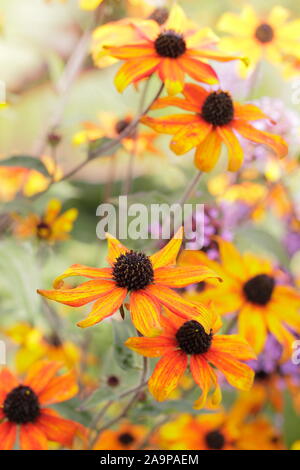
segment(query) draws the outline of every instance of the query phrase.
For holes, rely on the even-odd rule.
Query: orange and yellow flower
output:
[[[220,19],[217,26],[219,30],[230,35],[220,40],[220,47],[223,51],[230,52],[238,52],[244,54],[249,58],[250,64],[248,71],[253,69],[263,58],[276,65],[284,63],[285,57],[292,56],[299,56],[300,28],[300,19],[289,21],[290,12],[281,6],[274,6],[266,16],[259,16],[251,5],[247,5],[243,9],[240,14],[229,12],[224,13]],[[243,65],[240,72],[244,75],[247,73],[247,69]]]
[[[143,253],[130,250],[108,233],[108,261],[111,266],[102,269],[89,267],[77,264],[70,267],[54,281],[55,290],[37,290],[40,294],[49,299],[74,307],[79,307],[96,300],[93,308],[87,318],[79,322],[78,326],[85,328],[93,325],[114,314],[123,304],[128,294],[130,294],[130,310],[132,321],[139,332],[145,335],[155,335],[161,330],[160,318],[161,306],[164,305],[183,318],[202,310],[201,306],[195,305],[183,299],[172,289],[181,287],[210,278],[220,279],[218,275],[204,266],[192,267],[175,267],[176,259],[182,242],[183,232],[182,227],[167,245],[154,255],[148,257]],[[71,276],[80,276],[92,279],[72,289],[62,289],[63,279]]]
[[[129,422],[126,422],[121,425],[116,430],[112,430],[108,429],[102,432],[93,447],[93,450],[136,450],[142,442],[142,440],[146,433],[146,429],[144,426],[140,425],[133,424]]]
[[[236,313],[238,317],[238,333],[245,338],[258,355],[263,349],[269,331],[281,343],[284,349],[283,356],[286,360],[291,357],[292,345],[295,339],[292,331],[300,334],[300,295],[294,287],[275,283],[282,280],[282,273],[273,267],[272,263],[267,259],[248,253],[241,254],[234,245],[217,237],[221,262],[208,262],[207,256],[202,252],[193,252],[193,256],[189,255],[194,264],[205,264],[212,266],[221,275],[224,280],[221,287],[213,287],[198,294],[198,301],[205,301],[212,298],[218,312],[223,315]]]
[[[36,363],[29,371],[24,381],[20,382],[6,367],[0,371],[0,450],[12,450],[17,439],[17,431],[20,430],[19,439],[21,450],[47,450],[49,441],[59,443],[64,446],[70,447],[77,433],[82,431],[82,426],[78,423],[63,418],[54,410],[47,406],[71,399],[77,394],[78,389],[73,372],[61,375],[56,375],[61,367],[61,363],[42,361]]]
[[[180,92],[183,88],[186,74],[198,81],[211,84],[218,83],[218,78],[213,68],[205,62],[209,59],[223,61],[229,61],[239,58],[235,56],[228,56],[210,48],[216,44],[217,38],[209,28],[198,30],[191,26],[182,9],[178,5],[174,5],[166,22],[162,27],[155,21],[146,21],[144,26],[140,27],[136,22],[132,25],[137,31],[141,40],[136,44],[128,44],[115,47],[106,46],[110,56],[126,61],[115,76],[115,85],[120,93],[130,84],[138,82],[156,73],[165,85],[169,94],[174,95]]]
[[[205,407],[211,408],[220,405],[222,395],[215,369],[221,370],[230,385],[241,390],[249,390],[253,384],[254,372],[250,367],[242,362],[256,357],[252,349],[242,338],[235,335],[214,335],[221,326],[219,318],[209,307],[203,311],[184,319],[177,316],[168,310],[161,320],[163,327],[162,333],[155,338],[137,337],[130,338],[125,342],[126,346],[144,356],[149,357],[161,357],[156,366],[148,382],[149,390],[157,401],[165,401],[177,386],[188,366],[188,362],[194,381],[203,390],[200,397],[193,406],[197,409]],[[213,387],[214,391],[212,395],[208,397],[209,391]]]
[[[182,155],[196,147],[194,161],[196,166],[199,170],[207,172],[212,170],[217,163],[221,152],[222,142],[228,148],[228,171],[237,171],[242,165],[244,153],[242,146],[236,134],[250,141],[268,146],[276,154],[281,157],[285,156],[288,151],[287,143],[279,136],[257,129],[247,122],[269,118],[257,106],[250,104],[243,105],[233,101],[229,93],[221,90],[210,92],[195,84],[186,84],[183,90],[184,99],[176,97],[167,97],[158,99],[151,109],[159,109],[169,106],[175,106],[187,111],[191,110],[192,114],[175,114],[163,117],[153,118],[146,116],[141,121],[158,132],[174,135],[169,147],[175,154]]]
[[[30,214],[26,217],[23,217],[17,214],[13,214],[14,223],[14,235],[19,238],[26,238],[34,236],[41,240],[45,240],[50,243],[66,240],[73,227],[73,224],[78,215],[77,209],[73,208],[61,214],[62,203],[56,199],[52,199],[49,203],[43,215],[41,216],[37,214]]]

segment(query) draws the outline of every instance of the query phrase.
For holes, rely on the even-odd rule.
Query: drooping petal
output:
[[[153,373],[148,382],[149,389],[151,393],[157,401],[164,401],[177,386],[186,369],[188,360],[187,355],[181,351],[172,351],[163,356],[156,365]]]
[[[194,408],[199,409],[203,408],[205,405],[207,400],[207,396],[210,388],[211,382],[211,368],[205,359],[205,358],[200,355],[192,355],[190,361],[190,367],[192,375],[195,381],[202,391],[200,398],[194,403]]]
[[[51,300],[62,303],[69,306],[75,307],[79,307],[85,305],[90,302],[99,298],[106,295],[114,290],[116,285],[114,281],[98,280],[92,280],[84,283],[72,289],[44,290],[40,290],[36,291],[43,296]]]
[[[209,350],[206,354],[207,359],[211,363],[222,372],[225,376],[229,384],[241,390],[248,391],[252,386],[254,378],[254,372],[248,365],[233,359],[231,355],[217,351]]]
[[[133,337],[128,339],[125,343],[126,346],[136,352],[146,357],[160,357],[176,349],[177,347],[177,343],[175,339],[170,337],[164,336],[159,336],[154,338],[140,337]]]
[[[110,234],[106,232],[106,237],[108,244],[108,252],[107,259],[110,265],[113,265],[118,257],[130,251],[127,247],[126,247],[118,240]]]
[[[67,270],[55,279],[52,286],[56,289],[60,288],[63,285],[62,280],[67,277],[78,276],[86,277],[92,279],[112,279],[112,272],[111,268],[94,268],[86,266],[79,264],[75,264],[70,266]]]
[[[59,376],[53,377],[47,385],[39,394],[39,400],[41,404],[50,404],[62,402],[70,399],[77,395],[78,391],[78,387],[75,374],[73,371],[67,373]]]
[[[271,120],[270,119],[258,106],[251,104],[246,104],[234,103],[234,113],[235,119],[240,119],[246,121],[265,119]]]
[[[24,383],[33,389],[38,396],[46,387],[47,387],[49,383],[55,376],[55,375],[62,366],[62,363],[55,361],[42,360],[32,365],[25,379]]]
[[[165,267],[156,269],[155,272],[154,282],[168,287],[174,288],[178,288],[185,287],[191,284],[201,282],[207,279],[214,279],[221,280],[220,276],[210,269],[204,266],[180,266],[178,267]]]
[[[192,78],[200,82],[210,84],[214,84],[218,83],[218,78],[216,73],[213,68],[209,65],[196,59],[189,57],[185,55],[178,60],[178,61],[185,72]]]
[[[151,109],[161,109],[170,106],[178,107],[185,110],[194,112],[198,112],[199,110],[199,106],[191,102],[186,99],[184,99],[176,97],[172,97],[168,96],[168,97],[159,98],[159,99],[155,101],[153,105],[152,104]]]
[[[233,358],[241,360],[247,360],[256,359],[256,355],[251,347],[241,336],[237,335],[218,335],[213,338],[213,342],[210,350],[212,351],[217,350],[220,354],[224,353],[232,356]]]
[[[13,423],[6,421],[7,422],[0,423],[0,450],[12,450],[14,446],[14,444],[16,440],[17,426]]]
[[[176,264],[176,260],[182,243],[183,233],[183,227],[180,227],[174,236],[161,250],[154,254],[150,256],[150,259],[154,270],[159,268]]]
[[[139,332],[145,336],[155,336],[161,332],[160,316],[160,312],[161,308],[159,304],[155,299],[150,297],[142,291],[138,291],[136,292],[132,292],[130,296],[130,310],[132,321],[134,325]]]
[[[244,152],[242,147],[238,139],[232,130],[230,126],[219,126],[217,129],[218,134],[226,146],[228,150],[228,170],[234,172],[239,170],[242,164],[243,160]]]
[[[48,450],[48,443],[47,438],[43,431],[39,429],[38,425],[30,423],[22,425],[20,431],[20,446],[22,450]]]
[[[96,301],[92,310],[88,316],[83,320],[77,323],[78,327],[85,328],[91,326],[114,314],[120,307],[125,299],[127,294],[127,290],[122,288],[115,288],[114,290],[103,296],[97,301]]]
[[[53,416],[52,410],[47,410],[45,407],[42,411],[37,423],[39,428],[46,436],[48,440],[61,443],[64,447],[65,446],[71,447],[73,440],[78,428],[78,424],[70,420],[65,419],[58,416]]]
[[[162,117],[152,118],[148,116],[145,116],[139,121],[155,130],[156,132],[168,134],[172,135],[179,131],[182,127],[188,125],[196,123],[200,120],[195,114],[176,114]]]
[[[199,117],[197,122],[187,125],[181,128],[174,136],[170,144],[171,150],[178,155],[186,153],[193,148],[198,146],[206,137],[212,129],[212,125],[206,122]]]
[[[164,83],[167,91],[169,95],[175,95],[181,92],[183,88],[184,84],[184,73],[179,64],[176,60],[168,58],[164,58],[161,62],[158,69],[158,73],[160,78]]]
[[[212,170],[216,165],[220,155],[221,147],[222,140],[221,139],[216,131],[211,131],[201,143],[197,146],[194,158],[195,166],[201,171],[208,172]]]
[[[129,60],[124,64],[123,64],[117,74],[116,74],[114,82],[116,87],[119,92],[123,92],[127,86],[131,83],[139,81],[144,78],[149,76],[155,71],[161,60],[160,58],[156,57],[149,57],[144,60],[136,59]]]
[[[241,120],[235,120],[233,126],[242,136],[251,141],[268,146],[280,157],[284,157],[288,152],[288,148],[287,144],[283,138],[277,135],[262,131],[255,128],[246,122]]]
[[[239,314],[238,321],[238,331],[241,336],[251,345],[254,350],[257,355],[262,351],[266,341],[267,337],[267,331],[266,322],[264,314],[260,309],[255,307],[254,305],[247,304],[243,306]]]
[[[150,57],[156,57],[155,51],[152,44],[146,42],[142,44],[135,44],[123,46],[115,47],[109,47],[105,48],[109,54],[114,57],[122,60],[131,59],[135,59],[139,58],[142,59],[146,59]]]
[[[242,57],[238,55],[229,55],[219,51],[210,49],[191,49],[188,51],[188,55],[192,57],[196,57],[206,59],[215,60],[221,62],[226,62],[235,60],[239,60],[243,61],[247,66],[248,64],[248,60],[246,57]]]

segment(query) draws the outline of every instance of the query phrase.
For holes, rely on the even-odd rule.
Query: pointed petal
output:
[[[44,408],[40,416],[37,423],[39,428],[46,436],[48,440],[61,443],[64,447],[65,446],[71,447],[73,440],[78,428],[78,424],[70,420],[65,419],[58,416],[54,416],[51,412],[53,410],[49,410],[50,414],[46,408]]]
[[[116,285],[114,281],[96,280],[92,280],[84,283],[72,289],[44,290],[38,290],[37,292],[43,296],[51,300],[62,303],[69,306],[78,307],[85,305],[90,302],[102,297],[106,295],[114,290]]]
[[[244,265],[242,256],[232,243],[228,242],[224,240],[217,236],[217,241],[219,246],[221,262],[224,269],[232,276],[237,279],[243,279],[245,270],[245,266]]]
[[[77,323],[78,327],[85,328],[91,326],[114,314],[120,307],[124,301],[127,295],[127,290],[120,288],[115,288],[114,290],[107,294],[103,296],[97,301],[96,301],[92,310],[88,316],[83,320]]]
[[[218,78],[216,73],[213,68],[209,65],[205,63],[187,56],[183,56],[179,61],[183,71],[187,73],[190,77],[197,81],[209,84],[214,84],[218,83]]]
[[[251,141],[268,146],[280,157],[284,157],[288,152],[288,147],[286,143],[283,138],[277,135],[266,132],[256,129],[245,121],[235,120],[234,123],[234,127],[242,136]]]
[[[151,256],[150,257],[152,264],[154,270],[158,268],[177,264],[175,263],[182,243],[183,233],[183,227],[180,227],[172,239],[159,251]]]
[[[113,265],[118,257],[130,251],[127,247],[126,247],[118,240],[110,234],[106,232],[106,236],[108,243],[108,254],[107,259],[110,265]]]
[[[78,387],[75,372],[71,371],[67,373],[59,376],[53,377],[44,389],[39,394],[39,400],[41,404],[51,404],[66,401],[74,397],[78,392]]]
[[[0,372],[0,406],[3,401],[8,393],[14,388],[18,385],[18,381],[8,368],[4,367]]]
[[[52,286],[56,289],[61,288],[63,284],[62,280],[65,278],[75,276],[80,276],[89,278],[94,279],[112,279],[112,272],[111,268],[94,268],[86,266],[79,264],[75,264],[70,266],[67,270],[55,279]]]
[[[205,359],[205,358],[200,355],[192,355],[190,359],[190,367],[192,375],[195,381],[202,391],[200,398],[194,403],[194,408],[199,409],[205,407],[207,400],[207,396],[210,388],[211,382],[211,368]]]
[[[238,321],[238,332],[251,346],[254,350],[256,354],[261,353],[265,344],[267,337],[267,331],[266,322],[264,317],[264,313],[254,306],[247,304],[241,310],[239,314]]]
[[[161,62],[159,67],[158,72],[160,78],[164,83],[167,91],[169,95],[175,95],[181,92],[184,86],[184,72],[180,66],[179,62],[177,60],[166,58],[164,58]]]
[[[241,390],[248,391],[252,386],[254,378],[254,371],[247,365],[233,358],[228,354],[223,353],[215,351],[209,350],[206,354],[207,359],[211,363],[222,372],[225,376],[229,384]]]
[[[254,120],[266,119],[270,119],[259,107],[252,104],[246,104],[234,103],[234,115],[236,119],[240,119],[245,121]]]
[[[0,423],[0,450],[12,450],[14,446],[16,439],[17,430],[17,426],[13,423],[6,421],[7,422]]]
[[[189,266],[187,267],[181,266],[179,267],[167,267],[159,268],[155,270],[155,275],[154,280],[156,284],[160,284],[169,287],[174,288],[178,288],[185,287],[191,284],[201,282],[209,278],[221,280],[220,276],[210,269],[203,266]]]
[[[206,49],[207,50],[201,49],[189,49],[188,54],[189,56],[194,57],[213,60],[221,62],[226,62],[236,60],[240,60],[244,62],[246,66],[247,66],[249,62],[247,58],[246,57],[242,57],[238,55],[229,55],[219,51]]]
[[[228,150],[228,170],[234,172],[239,170],[243,162],[244,151],[238,139],[232,130],[230,126],[221,126],[217,128],[218,134],[226,146]]]
[[[209,93],[209,92],[202,87],[198,85],[190,83],[187,83],[184,88],[183,93],[184,97],[185,96],[186,100],[190,102],[197,107],[198,112],[200,112],[202,108],[202,106]]]
[[[49,383],[55,376],[55,375],[62,366],[62,363],[56,361],[52,361],[42,360],[32,365],[25,379],[24,383],[33,389],[38,396],[46,387],[47,387]]]
[[[201,143],[197,146],[194,159],[195,165],[200,171],[208,172],[212,170],[216,165],[220,155],[221,147],[222,140],[221,139],[216,131],[211,131]]]
[[[237,335],[218,335],[213,338],[213,342],[210,351],[218,351],[221,355],[223,352],[232,356],[236,359],[243,360],[247,360],[256,359],[256,355],[251,347],[241,336]]]
[[[152,128],[157,132],[162,133],[174,135],[177,132],[184,126],[196,123],[200,120],[195,114],[175,114],[173,115],[165,116],[163,117],[153,118],[146,116],[143,117],[140,122]]]
[[[178,107],[185,110],[189,111],[198,112],[199,110],[199,105],[192,103],[186,99],[184,99],[176,97],[163,97],[155,101],[151,108],[152,109],[161,109],[170,106]]]
[[[48,450],[48,444],[46,436],[39,428],[37,425],[31,423],[27,423],[29,424],[22,425],[20,431],[20,446],[22,450]]]
[[[163,356],[168,353],[169,353],[177,348],[177,343],[175,339],[170,337],[163,336],[159,336],[154,338],[140,337],[133,337],[128,339],[125,343],[126,346],[136,352],[146,357],[159,357]]]
[[[212,128],[212,125],[206,122],[199,117],[197,122],[187,125],[181,128],[174,136],[170,144],[171,150],[178,155],[186,153],[193,148],[198,146],[206,137],[210,132]]]
[[[123,60],[130,59],[135,59],[139,58],[142,59],[146,59],[150,57],[155,57],[155,51],[153,45],[150,43],[146,42],[142,44],[135,44],[116,47],[110,47],[106,48],[107,52],[112,56],[119,59]]]
[[[168,19],[163,28],[167,30],[170,29],[180,33],[184,32],[186,30],[188,22],[187,18],[183,10],[178,4],[174,4],[171,9],[170,12]]]
[[[130,298],[130,310],[132,321],[134,325],[139,332],[145,336],[155,336],[161,332],[162,328],[160,322],[160,312],[161,308],[158,302],[154,299],[150,297],[142,291],[139,291],[131,293]]]
[[[292,346],[296,338],[291,334],[291,332],[286,329],[282,323],[276,316],[272,314],[267,314],[267,324],[270,331],[275,337],[278,341],[283,347],[282,361],[286,362],[291,359],[292,353]]]
[[[123,92],[128,85],[134,82],[137,82],[146,77],[149,77],[155,71],[161,60],[160,58],[153,57],[149,57],[144,60],[136,59],[132,59],[123,64],[117,74],[116,74],[114,82],[116,87],[119,92]]]
[[[161,358],[157,364],[151,377],[148,382],[149,390],[157,401],[164,401],[177,386],[186,369],[188,361],[187,355],[181,351],[172,351]]]

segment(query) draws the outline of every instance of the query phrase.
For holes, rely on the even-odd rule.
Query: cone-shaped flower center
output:
[[[49,345],[52,346],[56,348],[58,348],[62,346],[62,342],[60,338],[57,333],[52,333],[52,334],[46,337],[46,340]]]
[[[222,126],[228,124],[233,120],[234,116],[234,108],[232,99],[229,93],[221,91],[217,91],[209,94],[203,104],[201,112],[201,117],[206,121],[214,126]]]
[[[167,20],[169,16],[169,12],[167,8],[163,7],[159,7],[155,9],[154,10],[148,18],[148,19],[156,21],[156,23],[160,25],[164,24]]]
[[[111,387],[117,387],[120,383],[120,381],[118,377],[114,375],[112,375],[107,378],[107,385]]]
[[[143,253],[131,251],[118,257],[113,268],[113,277],[118,287],[125,288],[130,291],[134,291],[142,289],[153,283],[154,277],[154,273],[152,264],[148,256]]]
[[[271,299],[275,284],[274,278],[268,275],[264,274],[260,274],[252,278],[245,283],[243,289],[246,297],[248,301],[258,305],[266,305]]]
[[[211,449],[216,450],[220,450],[224,447],[225,441],[224,435],[218,430],[214,430],[212,431],[207,433],[205,437],[206,443],[208,448]]]
[[[7,396],[4,402],[3,411],[9,421],[18,424],[25,424],[30,422],[34,422],[40,414],[40,407],[37,395],[35,393],[29,386],[20,385],[12,390]]]
[[[135,441],[135,439],[133,435],[127,432],[125,433],[123,433],[118,436],[118,439],[120,443],[126,446],[127,445],[129,446],[131,444]]]
[[[51,234],[51,230],[50,226],[46,223],[42,221],[38,224],[36,229],[38,238],[43,239],[48,239]]]
[[[257,28],[255,32],[255,36],[258,41],[262,43],[267,43],[272,41],[274,37],[274,31],[272,27],[269,24],[265,23],[261,23]]]
[[[263,381],[267,380],[270,376],[270,374],[264,370],[262,369],[260,370],[258,370],[255,374],[255,380],[258,381]]]
[[[205,331],[204,327],[198,322],[194,320],[191,320],[184,323],[179,329],[176,334],[176,338],[178,342],[179,347],[187,354],[202,354],[208,351],[211,345],[212,339],[212,333],[208,334]]]
[[[162,57],[177,58],[184,54],[186,50],[186,44],[184,39],[182,35],[172,30],[167,30],[159,35],[155,41],[154,46],[158,55]]]

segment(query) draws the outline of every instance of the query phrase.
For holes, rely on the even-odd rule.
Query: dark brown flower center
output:
[[[46,340],[49,345],[52,346],[56,348],[58,348],[62,346],[62,342],[60,338],[57,333],[52,333],[52,334],[46,337]]]
[[[204,327],[198,322],[194,320],[191,320],[184,323],[179,329],[176,334],[176,338],[179,346],[186,354],[201,354],[206,353],[209,349],[211,345],[212,339],[212,332],[209,334],[206,333]]]
[[[209,94],[203,104],[201,112],[201,117],[206,121],[214,126],[222,126],[228,124],[233,120],[234,116],[234,108],[232,99],[229,93],[221,91],[217,91]]]
[[[273,291],[275,286],[275,282],[274,278],[268,275],[264,274],[260,274],[252,278],[245,283],[243,289],[245,295],[248,301],[258,305],[266,305],[271,299]]]
[[[271,375],[264,370],[258,370],[255,374],[255,379],[256,381],[261,382],[266,381],[270,376]]]
[[[154,10],[148,18],[148,19],[156,21],[159,25],[163,25],[167,20],[169,16],[169,12],[167,8],[163,7],[158,8],[154,9]]]
[[[154,273],[152,263],[148,256],[140,252],[131,251],[118,257],[113,268],[113,277],[118,287],[126,288],[129,291],[134,291],[143,289],[153,282],[154,278]]]
[[[134,436],[132,434],[125,432],[127,433],[124,433],[120,434],[118,438],[120,443],[124,445],[124,446],[128,446],[132,444],[135,440]]]
[[[158,55],[162,57],[166,57],[175,59],[179,57],[185,53],[186,49],[186,44],[184,39],[182,35],[172,30],[167,30],[159,35],[155,41],[154,44],[155,49]]]
[[[130,123],[130,120],[123,119],[116,122],[115,129],[118,134],[120,134],[127,128]]]
[[[43,239],[48,239],[51,234],[51,227],[46,223],[42,221],[38,224],[36,229],[38,238]]]
[[[255,32],[255,36],[258,41],[262,43],[267,43],[272,41],[274,37],[274,31],[272,27],[269,24],[265,23],[261,23],[257,28]]]
[[[208,432],[205,437],[206,443],[208,448],[214,450],[220,450],[224,447],[225,443],[225,439],[223,434],[218,430],[215,430]]]
[[[112,375],[107,378],[107,385],[111,387],[117,387],[120,383],[120,381],[118,377],[114,375]]]
[[[28,386],[20,385],[12,390],[7,396],[4,402],[3,411],[9,421],[16,424],[25,424],[30,422],[34,422],[40,414],[40,407],[38,398],[34,391]]]

